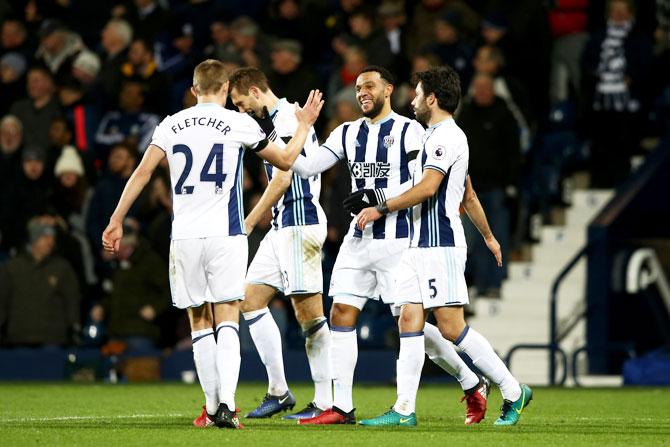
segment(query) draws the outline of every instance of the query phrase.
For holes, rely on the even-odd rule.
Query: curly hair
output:
[[[452,114],[457,110],[461,95],[460,80],[458,75],[450,66],[442,66],[425,71],[416,73],[412,77],[412,84],[416,86],[420,82],[425,96],[434,94],[438,102],[438,106],[442,109]]]

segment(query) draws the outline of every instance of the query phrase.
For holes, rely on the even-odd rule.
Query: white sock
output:
[[[430,360],[458,380],[463,390],[469,390],[475,387],[479,384],[479,377],[472,371],[468,367],[455,350],[454,345],[448,340],[444,338],[437,327],[429,323],[425,323],[424,329],[425,339],[425,350]]]
[[[415,412],[416,398],[425,358],[424,336],[423,332],[410,333],[400,334],[400,347],[399,358],[397,362],[397,400],[393,407],[395,411],[403,415],[408,416]]]
[[[330,356],[331,340],[330,331],[325,317],[321,317],[302,324],[303,333],[306,338],[305,343],[305,347],[309,362],[311,374],[314,384],[315,390],[313,402],[319,409],[327,409],[332,407],[332,383],[330,371]]]
[[[488,341],[480,334],[470,327],[466,326],[455,342],[472,360],[475,366],[485,375],[500,388],[503,398],[511,401],[515,401],[519,399],[521,395],[521,391],[519,383],[512,375],[504,363],[497,355]]]
[[[358,353],[357,340],[357,333],[355,327],[341,327],[331,326],[331,357],[333,377],[333,405],[346,412],[353,411],[353,403],[352,392],[354,371],[356,366]]]
[[[279,329],[272,315],[267,307],[259,310],[243,313],[243,316],[249,327],[250,334],[262,361],[266,368],[268,379],[268,394],[276,396],[280,396],[284,394],[288,391],[288,386],[285,377],[281,336]]]
[[[214,415],[218,409],[219,401],[219,386],[216,362],[216,342],[213,329],[210,328],[191,332],[194,361],[199,381],[202,389],[205,395],[206,405],[206,412],[210,415]]]
[[[241,360],[240,356],[239,325],[231,321],[225,321],[216,326],[217,342],[217,354],[216,361],[219,380],[219,394],[220,402],[226,404],[231,411],[235,411],[235,393],[239,376],[240,364]]]

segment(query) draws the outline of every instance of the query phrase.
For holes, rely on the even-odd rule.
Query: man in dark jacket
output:
[[[124,236],[121,240],[118,261],[110,279],[112,290],[106,299],[99,305],[94,307],[92,315],[99,318],[106,314],[108,331],[111,338],[119,339],[127,343],[130,349],[143,350],[155,348],[160,336],[159,318],[170,302],[168,272],[162,259],[139,234],[139,224],[133,219],[126,219],[124,226]]]
[[[473,92],[472,101],[464,105],[458,116],[458,123],[467,135],[470,152],[469,174],[478,186],[478,196],[488,216],[491,227],[499,239],[504,257],[509,244],[510,230],[509,226],[510,212],[507,206],[507,198],[515,195],[521,160],[518,129],[514,117],[503,100],[494,95],[493,79],[487,74],[477,74],[472,82]],[[479,237],[468,237],[468,246],[472,254],[470,265],[472,271],[474,283],[479,292],[494,297],[498,296],[504,273],[489,257],[488,249]],[[466,221],[464,225],[467,234],[477,235],[476,230]]]
[[[4,345],[21,346],[70,345],[72,334],[76,333],[79,323],[79,304],[80,298],[78,282],[74,271],[64,259],[51,254],[55,247],[55,233],[54,228],[38,218],[31,220],[28,229],[30,244],[28,251],[9,261],[0,271],[0,336]]]

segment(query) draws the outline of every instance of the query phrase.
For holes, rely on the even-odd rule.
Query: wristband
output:
[[[384,215],[390,212],[387,204],[387,201],[384,201],[375,206],[375,209],[380,213]]]

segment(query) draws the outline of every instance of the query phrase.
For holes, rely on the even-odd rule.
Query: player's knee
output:
[[[448,324],[448,322],[438,322],[437,326],[442,336],[447,339],[453,342],[453,341],[457,339],[460,334],[457,328],[453,325]]]
[[[334,303],[331,309],[331,325],[336,326],[355,326],[358,314],[358,310],[354,307],[338,303]]]
[[[304,323],[323,317],[324,315],[322,303],[322,299],[320,294],[316,294],[314,295],[306,296],[297,298],[293,296],[292,302],[296,319],[301,326]]]

